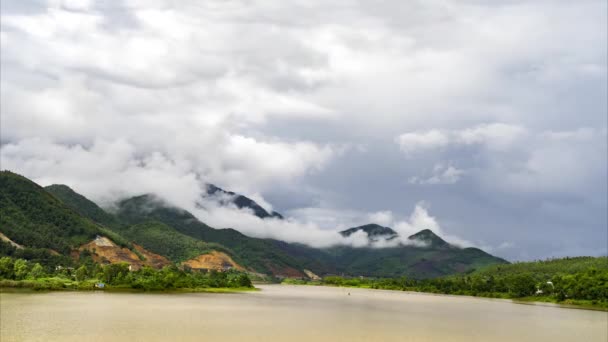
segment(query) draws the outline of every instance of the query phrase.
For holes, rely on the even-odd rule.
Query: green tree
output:
[[[3,257],[1,258],[0,259],[0,278],[9,279],[13,279],[14,277],[14,262],[12,258],[8,257]]]
[[[29,272],[28,268],[28,264],[26,260],[22,259],[17,259],[14,263],[14,267],[13,265],[15,279],[19,280],[23,279],[27,276]]]
[[[77,281],[82,281],[86,279],[87,275],[87,269],[85,265],[81,265],[75,272],[75,276]]]
[[[45,274],[44,269],[39,263],[34,264],[34,265],[29,273],[29,277],[35,279],[41,278],[44,277]]]
[[[234,283],[236,286],[237,287],[251,287],[253,286],[249,277],[245,274],[240,274],[234,278]]]

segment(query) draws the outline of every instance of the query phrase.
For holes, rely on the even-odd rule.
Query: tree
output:
[[[13,265],[15,279],[20,280],[25,278],[28,274],[28,264],[26,260],[22,259],[17,259],[14,263],[14,267]]]
[[[239,274],[234,280],[236,287],[252,287],[252,284],[250,278],[245,274]]]
[[[87,273],[87,269],[85,265],[81,265],[75,272],[75,276],[77,281],[82,281],[86,279]]]
[[[34,265],[29,273],[29,277],[33,278],[34,279],[42,278],[45,274],[44,269],[39,263],[34,264]]]
[[[14,275],[14,263],[12,258],[8,257],[3,257],[1,258],[0,259],[0,278],[9,279],[13,279]]]

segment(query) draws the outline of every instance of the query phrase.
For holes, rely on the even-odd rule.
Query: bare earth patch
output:
[[[200,255],[192,259],[186,261],[182,264],[190,267],[193,269],[226,270],[229,269],[245,270],[242,266],[238,265],[230,256],[222,252],[212,251],[211,253],[205,254]]]

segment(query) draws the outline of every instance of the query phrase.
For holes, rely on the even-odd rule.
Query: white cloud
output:
[[[525,134],[525,129],[519,126],[501,123],[493,123],[491,124],[484,124],[462,130],[453,132],[456,142],[469,145],[476,144],[482,144],[492,149],[503,150],[508,148]]]
[[[459,181],[466,172],[451,165],[447,164],[437,163],[433,168],[432,174],[427,178],[412,177],[407,181],[411,184],[428,185],[449,184],[453,184]]]
[[[386,226],[391,226],[393,222],[393,215],[391,211],[379,211],[377,212],[371,213],[369,216],[369,222],[379,224],[377,225]]]
[[[396,138],[396,140],[402,151],[407,154],[415,152],[442,148],[448,145],[450,141],[448,135],[438,130],[430,130],[423,132],[411,132],[402,134]]]
[[[75,186],[91,199],[107,201],[122,196],[150,192],[180,204],[191,203],[199,192],[197,182],[222,180],[241,185],[242,189],[280,184],[305,173],[317,170],[331,157],[331,147],[320,148],[310,143],[287,144],[283,143],[267,143],[240,137],[227,137],[221,147],[211,143],[206,145],[204,140],[195,146],[178,144],[166,150],[153,150],[126,140],[106,141],[97,139],[90,146],[57,144],[43,139],[30,139],[2,146],[1,163],[3,168],[20,172],[36,181],[44,183],[63,183]],[[194,152],[202,154],[201,158],[188,154],[188,149],[195,148]]]
[[[396,140],[403,152],[408,155],[442,149],[448,146],[469,145],[478,145],[492,149],[501,150],[507,149],[525,134],[525,129],[517,125],[501,123],[492,123],[490,124],[482,124],[460,130],[441,130],[435,129],[424,131],[419,131],[404,133],[398,136]]]
[[[479,202],[469,208],[491,205],[498,214],[511,212],[505,208],[541,197],[576,199],[580,210],[595,218],[587,236],[604,236],[605,220],[595,208],[605,208],[605,158],[607,17],[606,1],[519,2],[433,1],[372,3],[348,0],[333,4],[324,1],[202,2],[147,1],[103,2],[69,0],[28,3],[2,0],[0,32],[2,50],[0,92],[2,166],[32,177],[82,186],[94,198],[111,197],[109,190],[88,180],[92,174],[119,191],[161,191],[174,200],[195,195],[188,188],[200,177],[230,189],[267,198],[295,196],[297,189],[321,189],[327,205],[317,207],[318,195],[310,201],[272,201],[282,211],[317,214],[328,208],[371,208],[351,210],[353,217],[364,217],[370,211],[389,209],[396,213],[400,203],[411,203],[428,196],[442,208],[453,208],[451,200]],[[480,223],[475,212],[451,214],[445,209],[444,213],[502,242],[503,231],[495,224]],[[403,181],[404,174],[416,183],[454,183],[449,187],[422,188]],[[547,227],[571,227],[553,215],[545,220]],[[381,195],[354,196],[358,189],[381,189]],[[516,246],[524,249],[530,234],[521,234]],[[464,171],[474,187],[460,187]],[[395,143],[408,158],[398,158],[394,152]],[[550,247],[540,229],[535,238]],[[162,181],[172,177],[183,177],[184,182]]]

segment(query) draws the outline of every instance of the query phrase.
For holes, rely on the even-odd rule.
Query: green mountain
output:
[[[399,235],[392,229],[388,227],[384,227],[376,224],[368,224],[362,226],[351,228],[340,232],[341,236],[347,237],[357,232],[362,231],[366,233],[367,237],[371,240],[375,240],[381,238],[388,240],[391,240]]]
[[[220,203],[224,205],[230,204],[234,204],[237,208],[241,209],[246,208],[251,210],[255,216],[263,219],[271,217],[283,219],[282,215],[274,211],[270,212],[270,213],[257,203],[253,200],[243,195],[238,194],[233,192],[222,189],[212,184],[207,184],[207,195],[214,196],[218,198]]]
[[[210,227],[185,210],[172,206],[151,195],[144,195],[130,198],[118,202],[113,213],[105,211],[93,202],[64,185],[53,185],[43,188],[23,177],[4,170],[0,175],[1,232],[16,243],[31,247],[52,249],[66,255],[79,246],[89,242],[98,235],[102,235],[121,245],[133,249],[131,243],[139,245],[149,251],[165,257],[174,262],[181,262],[215,250],[229,255],[239,264],[252,271],[286,277],[305,277],[305,269],[319,275],[340,274],[355,276],[390,277],[403,275],[414,278],[424,278],[468,272],[490,265],[507,263],[476,248],[459,248],[449,244],[429,230],[424,230],[408,238],[422,242],[424,246],[404,245],[388,248],[337,246],[323,249],[271,239],[251,238],[233,229],[217,229]],[[397,233],[391,228],[370,224],[342,231],[342,235],[347,236],[359,231],[365,232],[371,240],[396,238]]]
[[[0,231],[18,244],[34,248],[48,248],[63,254],[67,254],[74,248],[91,240],[101,233],[100,227],[88,219],[74,212],[66,204],[49,193],[43,188],[24,177],[8,171],[0,171]]]
[[[66,205],[72,209],[78,212],[83,216],[88,218],[95,222],[96,222],[107,227],[116,227],[119,223],[116,217],[108,213],[102,209],[96,204],[85,197],[77,193],[66,185],[53,184],[44,188],[44,189],[60,200]]]
[[[296,259],[275,246],[276,240],[254,238],[248,237],[233,229],[214,229],[201,222],[193,215],[187,211],[169,205],[151,195],[143,195],[124,200],[118,203],[118,210],[116,214],[119,220],[126,225],[144,223],[152,220],[160,222],[171,227],[176,231],[193,238],[207,242],[219,244],[228,250],[235,260],[242,265],[261,273],[280,275],[291,275],[296,276],[303,275],[301,263]]]
[[[421,231],[408,237],[409,240],[416,241],[420,242],[424,244],[429,248],[438,248],[449,247],[449,245],[446,241],[442,239],[430,230],[429,229],[425,229]]]

